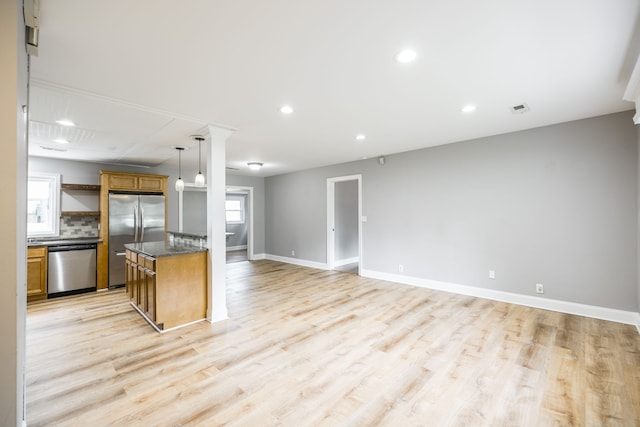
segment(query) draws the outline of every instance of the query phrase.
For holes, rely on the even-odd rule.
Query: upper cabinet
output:
[[[107,185],[110,190],[157,192],[165,192],[166,182],[166,177],[150,175],[109,172],[102,171],[103,177],[107,177]]]

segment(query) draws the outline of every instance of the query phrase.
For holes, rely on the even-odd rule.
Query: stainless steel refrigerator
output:
[[[116,287],[125,284],[125,251],[124,244],[139,242],[164,241],[165,211],[165,197],[161,195],[145,195],[109,193],[109,287]]]

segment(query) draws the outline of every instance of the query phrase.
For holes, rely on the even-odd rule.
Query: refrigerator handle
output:
[[[138,216],[137,207],[134,206],[134,237],[134,242],[138,242]]]
[[[144,240],[144,231],[145,227],[144,220],[144,208],[141,207],[140,210],[141,214],[140,215],[141,219],[140,228],[140,242],[143,242]]]

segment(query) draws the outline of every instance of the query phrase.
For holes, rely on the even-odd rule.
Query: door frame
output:
[[[361,272],[363,263],[362,238],[362,174],[327,178],[327,216],[326,220],[327,226],[327,253],[326,257],[327,263],[327,268],[331,270],[335,269],[335,184],[339,182],[352,181],[357,181],[358,185],[358,251],[359,255],[358,272],[359,276]]]
[[[247,259],[250,261],[255,259],[254,248],[254,187],[250,186],[244,186],[226,185],[226,190],[239,191],[247,191],[248,193],[247,199],[248,205],[246,208],[248,216],[247,223],[248,221],[247,238]],[[226,199],[226,193],[225,196]]]

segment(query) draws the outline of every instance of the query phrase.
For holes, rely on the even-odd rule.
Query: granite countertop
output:
[[[88,244],[101,243],[102,239],[95,237],[68,238],[56,237],[52,238],[41,238],[27,238],[27,247],[38,246],[54,246],[72,244]]]
[[[156,241],[154,242],[145,242],[124,244],[125,248],[135,252],[154,257],[160,257],[185,254],[201,252],[206,252],[208,248],[204,248],[184,243],[171,243],[167,241]]]

